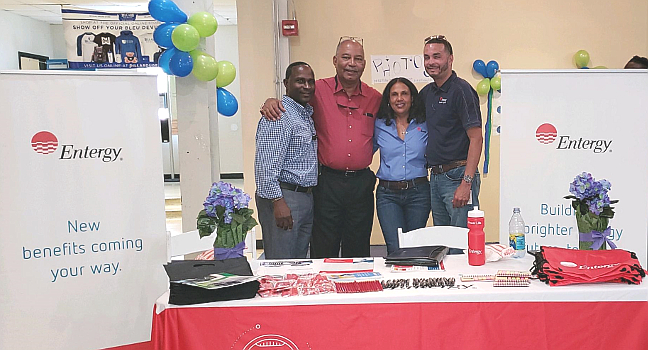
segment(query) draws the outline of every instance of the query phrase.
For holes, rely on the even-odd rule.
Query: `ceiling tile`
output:
[[[15,4],[11,5],[2,5],[2,7],[1,8],[8,11],[27,10],[33,10],[37,9],[30,5],[20,4]]]
[[[49,12],[55,15],[61,16],[61,6],[59,5],[34,5],[35,7]]]

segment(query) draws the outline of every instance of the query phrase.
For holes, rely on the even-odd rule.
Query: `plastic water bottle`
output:
[[[480,266],[485,264],[485,234],[483,230],[484,226],[484,212],[480,210],[474,205],[474,209],[468,212],[467,225],[469,229],[468,236],[468,259],[469,265],[476,266]]]
[[[526,249],[525,236],[525,226],[524,221],[520,213],[520,208],[513,208],[513,215],[509,223],[509,244],[515,251],[514,258],[521,258],[525,256]]]

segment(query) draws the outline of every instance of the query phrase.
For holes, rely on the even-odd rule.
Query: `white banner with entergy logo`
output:
[[[0,129],[0,221],[3,226],[0,234],[0,349],[97,349],[149,340],[154,301],[167,289],[167,280],[162,266],[166,260],[166,240],[162,162],[156,77],[123,73],[31,73],[5,72],[0,75],[0,104],[3,108],[3,125]]]
[[[611,183],[610,198],[620,200],[614,206],[615,216],[609,223],[611,229],[607,238],[620,248],[637,253],[642,265],[646,268],[648,221],[648,120],[645,115],[648,110],[648,74],[644,71],[598,70],[526,71],[504,70],[502,74],[502,90],[500,204],[500,242],[508,244],[508,225],[514,207],[520,207],[526,226],[526,243],[528,249],[535,250],[544,245],[578,249],[579,239],[575,213],[568,199],[570,184],[579,173],[588,172],[597,180],[606,179]]]
[[[139,68],[156,66],[160,55],[164,51],[153,41],[153,32],[160,23],[147,13],[124,13],[99,11],[63,6],[62,11],[63,25],[66,47],[67,57],[70,69],[123,68]]]
[[[417,55],[372,55],[370,64],[372,84],[381,83],[387,83],[392,79],[398,77],[404,77],[415,83],[425,82],[426,83],[434,81],[427,73],[424,68],[424,61],[422,53]]]

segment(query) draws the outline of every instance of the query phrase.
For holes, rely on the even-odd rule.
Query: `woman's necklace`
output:
[[[408,123],[402,124],[397,121],[396,120],[396,124],[399,135],[403,136],[407,134],[407,131]]]

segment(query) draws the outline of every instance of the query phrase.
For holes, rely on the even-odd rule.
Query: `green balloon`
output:
[[[501,88],[501,77],[499,76],[494,76],[490,81],[490,86],[491,86],[493,90],[500,90]]]
[[[491,87],[489,78],[484,78],[477,84],[476,88],[476,92],[480,95],[485,95],[489,92]]]
[[[193,68],[192,72],[195,77],[199,80],[204,81],[210,81],[216,79],[219,73],[217,61],[213,57],[198,50],[190,51],[190,55],[193,60]]]
[[[218,75],[216,79],[217,87],[220,88],[224,87],[228,85],[235,79],[236,75],[236,70],[234,66],[231,62],[227,61],[218,61]]]
[[[578,50],[574,56],[575,63],[578,68],[586,67],[590,60],[590,57],[588,52],[584,50]]]
[[[216,19],[211,13],[205,12],[199,12],[190,16],[186,23],[196,28],[201,38],[202,37],[208,37],[214,34],[218,28],[218,24]]]
[[[200,42],[200,36],[196,28],[188,24],[181,24],[173,30],[172,35],[172,42],[177,49],[185,52],[189,52],[197,48]]]
[[[594,69],[607,69],[607,67],[605,66],[599,65],[601,66],[596,66],[592,68]]]

